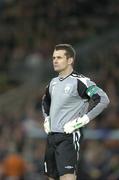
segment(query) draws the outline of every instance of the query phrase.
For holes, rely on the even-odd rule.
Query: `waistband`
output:
[[[59,132],[50,132],[49,135],[61,134],[65,134],[67,133]]]

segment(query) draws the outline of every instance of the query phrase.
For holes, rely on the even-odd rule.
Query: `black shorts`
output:
[[[76,174],[77,164],[77,162],[79,158],[79,152],[81,136],[81,132],[79,131],[77,131],[71,134],[59,133],[51,133],[48,135],[46,149],[44,166],[45,172],[49,177],[56,178],[65,174]]]

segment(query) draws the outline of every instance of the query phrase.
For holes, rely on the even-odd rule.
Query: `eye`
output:
[[[63,57],[59,56],[58,55],[57,59],[61,59]]]

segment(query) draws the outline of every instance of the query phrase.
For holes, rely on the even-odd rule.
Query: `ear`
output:
[[[73,58],[69,58],[68,61],[69,66],[70,65],[73,64],[73,60],[74,62]]]

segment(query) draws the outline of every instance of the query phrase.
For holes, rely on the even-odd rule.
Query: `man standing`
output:
[[[81,128],[88,123],[103,111],[103,109],[107,107],[109,100],[105,92],[101,89],[93,82],[88,78],[82,75],[77,73],[73,71],[73,66],[75,59],[75,50],[71,45],[67,44],[60,44],[56,45],[53,53],[53,66],[55,71],[58,72],[58,77],[52,79],[49,85],[47,86],[45,94],[43,98],[42,104],[44,117],[45,117],[44,126],[45,131],[48,135],[44,166],[45,168],[45,172],[48,176],[50,180],[54,180],[58,178],[61,180],[76,180],[77,160],[78,162],[81,134]],[[93,102],[93,106],[89,109],[89,102],[91,99]]]

